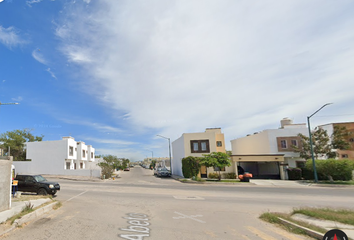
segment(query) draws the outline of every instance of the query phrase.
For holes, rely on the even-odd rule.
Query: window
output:
[[[216,143],[217,147],[222,147],[222,141],[217,141]]]
[[[293,140],[295,139],[291,140],[291,145],[297,147],[298,145],[297,140]]]
[[[296,161],[296,167],[299,168],[304,168],[305,167],[305,163],[307,162],[303,161]]]
[[[341,157],[344,158],[348,158],[348,154],[342,154]]]
[[[69,156],[73,156],[73,147],[71,146],[69,146]]]
[[[222,167],[221,169],[218,167],[214,167],[214,171],[221,171],[225,171],[225,167]],[[221,170],[219,170],[219,169],[220,169]]]
[[[91,152],[91,158],[93,158],[93,152]]]
[[[281,140],[280,143],[281,143],[281,147],[282,149],[286,149],[287,147],[287,141],[285,140]]]
[[[86,153],[84,149],[82,152],[83,152],[83,157],[85,158],[86,155],[84,154]]]
[[[349,141],[353,143],[354,142],[354,138],[350,138]]]
[[[66,169],[70,169],[70,164],[71,166],[70,162],[66,162]]]
[[[209,145],[209,140],[191,140],[191,152],[194,153],[208,153],[210,152]]]

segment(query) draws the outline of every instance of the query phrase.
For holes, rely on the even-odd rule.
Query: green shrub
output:
[[[191,156],[189,156],[187,157],[182,159],[182,168],[183,176],[186,178],[192,178],[193,176],[197,176],[199,172],[200,168],[199,159],[195,157]]]
[[[219,179],[219,174],[215,172],[214,173],[210,173],[208,174],[208,178],[213,179]]]
[[[222,175],[224,179],[236,179],[236,174],[232,172],[228,172],[230,173],[223,173]]]
[[[348,181],[352,180],[352,172],[354,169],[354,161],[352,160],[342,160],[328,159],[326,160],[317,160],[315,161],[318,178],[320,180],[335,180]],[[305,165],[305,167],[302,172],[302,175],[304,179],[306,179],[310,180],[314,179],[313,174],[313,165],[312,160],[308,160]]]
[[[288,175],[289,180],[301,180],[302,175],[301,171],[302,172],[300,168],[289,168],[287,169]]]

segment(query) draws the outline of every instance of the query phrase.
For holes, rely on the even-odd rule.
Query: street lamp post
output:
[[[310,123],[310,118],[322,109],[328,105],[332,104],[333,103],[328,103],[324,105],[311,115],[307,117],[307,120],[309,133],[310,147],[312,160],[313,166],[314,175],[314,179],[315,183],[318,183],[318,177],[316,167],[316,163],[315,163],[313,147],[312,137]]]
[[[170,138],[165,137],[160,135],[155,135],[157,136],[168,140],[169,148],[169,153],[170,167],[170,171],[172,175],[172,170],[171,155],[171,151],[170,142]]]
[[[18,105],[20,103],[1,103],[0,101],[0,105]]]

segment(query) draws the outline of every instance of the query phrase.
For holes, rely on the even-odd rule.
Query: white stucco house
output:
[[[280,179],[287,179],[286,169],[290,167],[298,167],[306,161],[304,159],[300,158],[299,153],[295,153],[292,147],[293,145],[298,146],[301,144],[300,138],[298,134],[302,134],[308,137],[308,129],[305,123],[299,124],[293,124],[292,120],[287,118],[282,119],[280,128],[264,130],[244,137],[231,140],[232,154],[232,159],[247,172],[251,172],[253,174],[253,178]]]
[[[31,161],[13,161],[16,168],[16,172],[22,174],[41,174],[64,175],[74,175],[96,177],[101,177],[101,168],[97,166],[97,162],[95,159],[95,150],[91,145],[87,145],[83,142],[78,142],[72,137],[64,137],[60,140],[52,141],[28,142],[26,144],[26,159]]]

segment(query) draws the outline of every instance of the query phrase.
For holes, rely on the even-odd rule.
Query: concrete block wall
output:
[[[11,169],[12,161],[10,160],[6,160],[0,159],[0,212],[6,210],[8,210],[11,206],[11,186],[12,182]]]

